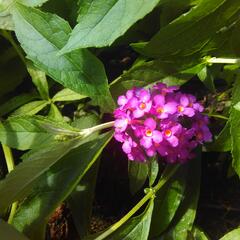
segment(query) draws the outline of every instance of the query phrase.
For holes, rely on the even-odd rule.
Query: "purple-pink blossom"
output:
[[[208,127],[209,121],[208,117],[202,114],[204,108],[196,99],[193,95],[181,93],[178,86],[167,87],[164,83],[158,83],[149,89],[139,88],[135,88],[127,91],[125,95],[119,96],[118,101],[119,107],[114,111],[115,123],[115,132],[114,136],[116,140],[122,143],[122,149],[127,155],[129,160],[144,162],[149,158],[158,154],[167,162],[172,163],[185,162],[194,157],[193,151],[198,145],[211,140],[212,136]]]

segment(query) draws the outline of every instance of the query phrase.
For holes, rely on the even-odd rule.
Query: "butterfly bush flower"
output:
[[[194,157],[193,149],[207,141],[211,141],[212,136],[208,126],[209,121],[208,117],[202,114],[204,108],[196,99],[193,95],[181,93],[179,87],[173,86],[169,87],[162,83],[158,83],[150,89],[136,88],[127,91],[125,95],[119,96],[118,101],[119,107],[114,111],[115,123],[114,121],[115,132],[114,136],[116,140],[122,143],[122,149],[127,155],[129,160],[144,162],[149,158],[158,154],[168,163],[183,163]]]

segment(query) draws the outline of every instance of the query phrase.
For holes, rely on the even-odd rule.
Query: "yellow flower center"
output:
[[[153,133],[152,134],[152,130],[148,129],[145,131],[145,135],[149,137],[151,137]]]
[[[146,104],[143,102],[139,104],[139,108],[142,110],[146,108]]]
[[[156,113],[164,113],[164,108],[162,107],[158,107],[156,111],[158,112]]]
[[[164,133],[166,137],[170,137],[172,135],[172,131],[169,129],[167,129],[167,131],[166,129]]]
[[[180,105],[177,107],[178,112],[183,112],[184,111],[184,107]]]

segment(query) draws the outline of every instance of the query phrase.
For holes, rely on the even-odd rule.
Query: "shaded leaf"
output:
[[[21,233],[19,232],[12,226],[0,219],[0,233],[1,239],[5,240],[9,239],[14,240],[28,240],[28,238]]]
[[[25,94],[20,94],[12,98],[7,100],[6,102],[1,105],[0,106],[0,115],[2,116],[13,111],[15,109],[23,105],[32,100],[34,100],[38,98],[38,95],[33,93],[23,93]]]
[[[76,186],[77,184],[94,163],[105,146],[111,138],[112,133],[107,133],[92,141],[81,145],[70,152],[59,161],[54,165],[44,174],[38,179],[38,182],[28,197],[21,205],[13,220],[13,225],[19,230],[24,233],[32,239],[44,239],[46,226],[49,216],[62,201],[66,199]]]
[[[148,176],[148,165],[144,163],[141,163],[133,161],[129,161],[128,164],[128,169],[129,185],[131,193],[134,194],[140,190],[143,186]]]
[[[145,54],[151,57],[171,58],[174,56],[179,56],[183,57],[201,53],[202,49],[215,35],[219,31],[223,30],[229,26],[238,19],[240,10],[239,0],[211,0],[213,1],[203,0],[195,7],[185,14],[184,14],[160,30],[150,41],[146,46],[144,50]]]
[[[103,65],[93,54],[86,50],[79,50],[67,55],[58,56],[59,49],[63,47],[68,39],[71,29],[68,22],[56,15],[42,12],[36,9],[17,4],[15,6],[14,13],[15,31],[18,39],[26,53],[28,58],[32,60],[36,66],[62,85],[80,94],[91,97],[94,105],[100,105],[104,111],[110,111],[114,108],[114,103],[109,92],[107,83],[107,79]]]
[[[156,157],[152,157],[150,160],[148,167],[148,171],[149,183],[150,188],[154,183],[157,177],[159,172],[159,168],[158,159]]]

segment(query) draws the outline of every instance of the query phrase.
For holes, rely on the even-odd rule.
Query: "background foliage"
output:
[[[196,239],[211,239],[197,225],[195,219],[199,214],[198,205],[200,190],[202,162],[207,160],[201,156],[213,156],[221,159],[230,177],[237,178],[240,174],[240,77],[239,73],[240,39],[240,0],[81,0],[77,1],[69,0],[0,0],[0,55],[0,117],[0,139],[2,146],[1,176],[0,187],[0,239],[45,239],[48,234],[47,227],[50,217],[58,206],[64,202],[70,210],[74,226],[80,239],[157,239],[183,240]],[[148,164],[128,162],[126,191],[119,192],[120,199],[127,203],[122,214],[110,228],[90,235],[90,222],[95,203],[96,187],[101,178],[101,173],[112,167],[110,162],[106,162],[106,158],[113,159],[118,168],[119,154],[126,167],[126,160],[117,144],[111,141],[112,131],[99,131],[99,124],[111,120],[117,97],[134,86],[148,86],[159,81],[172,85],[181,85],[183,90],[196,95],[206,106],[206,114],[211,117],[211,129],[214,136],[213,142],[197,150],[197,158],[181,166],[166,166],[156,159],[151,159]],[[238,228],[224,235],[221,240],[240,239],[240,232]],[[116,56],[120,58],[125,50],[127,52],[123,62],[113,63]],[[82,135],[82,129],[96,129],[93,134]],[[104,182],[100,193],[104,195]]]

